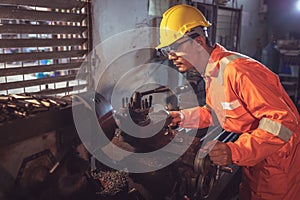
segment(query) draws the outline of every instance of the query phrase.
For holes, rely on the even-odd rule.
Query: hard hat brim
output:
[[[165,47],[169,46],[171,44],[167,45],[169,44],[160,44],[154,48],[157,50],[158,50]]]

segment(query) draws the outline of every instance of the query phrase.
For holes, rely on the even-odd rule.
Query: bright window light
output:
[[[299,12],[300,10],[300,0],[298,0],[297,3],[296,7]]]

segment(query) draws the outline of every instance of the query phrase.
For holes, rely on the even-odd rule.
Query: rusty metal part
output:
[[[220,166],[220,170],[227,173],[233,173],[233,168],[226,166]]]
[[[210,168],[212,164],[211,161],[208,156],[206,156],[203,158],[201,158],[202,152],[204,150],[200,149],[199,149],[195,157],[194,162],[194,171],[197,173],[204,173]]]
[[[215,172],[213,170],[209,170],[202,174],[199,174],[197,184],[197,189],[195,195],[194,194],[195,199],[206,199],[210,194],[213,188],[215,183],[215,179],[214,176]]]
[[[216,172],[215,179],[218,180],[220,179],[221,173],[221,172],[232,173],[233,171],[233,169],[231,167],[225,166],[216,165]]]
[[[210,194],[214,186],[216,181],[220,180],[222,171],[223,172],[232,173],[233,169],[232,168],[228,166],[224,166],[214,165],[210,159],[208,153],[206,149],[202,149],[200,148],[197,152],[194,161],[194,172],[198,174],[199,174],[199,176],[197,184],[197,191],[195,192],[195,196],[199,196],[195,199],[203,199],[207,198]],[[216,132],[217,134],[212,133],[211,135],[207,135],[204,137],[209,137],[214,139],[215,140],[219,140],[223,142],[233,141],[237,139],[237,135],[234,133],[230,133],[223,130],[224,131],[218,132]]]
[[[195,157],[194,164],[194,170],[198,175],[197,188],[194,195],[197,199],[204,199],[208,197],[212,190],[215,182],[218,178],[219,180],[220,172],[215,165],[213,165],[208,155],[203,158],[201,158],[202,153],[202,149],[199,149]]]
[[[70,102],[66,100],[57,98],[55,97],[49,97],[36,95],[32,95],[28,93],[23,93],[25,94],[19,94],[1,95],[0,98],[0,122],[4,122],[6,120],[10,120],[18,117],[22,117],[23,118],[35,113],[49,110],[51,108],[57,108],[64,107],[70,104]]]

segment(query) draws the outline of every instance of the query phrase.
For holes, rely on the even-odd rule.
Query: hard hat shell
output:
[[[212,25],[211,24],[199,10],[195,7],[189,5],[183,4],[179,4],[181,5],[176,5],[170,8],[166,11],[164,12],[162,20],[160,24],[160,45],[156,47],[156,49],[160,49],[160,48],[168,46],[173,43],[179,39],[192,29],[198,26],[208,27]]]

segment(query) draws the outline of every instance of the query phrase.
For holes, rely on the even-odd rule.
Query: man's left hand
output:
[[[228,145],[225,143],[219,141],[218,140],[212,149],[209,153],[210,158],[213,163],[217,165],[221,165],[222,166],[232,164],[232,156],[231,151]]]

